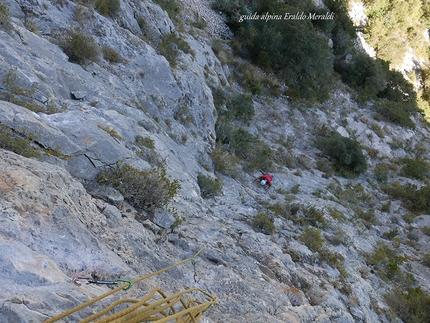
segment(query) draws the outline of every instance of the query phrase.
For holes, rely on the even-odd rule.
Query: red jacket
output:
[[[266,180],[268,185],[271,186],[272,186],[272,176],[269,174],[265,174],[261,176],[260,175],[260,180]]]

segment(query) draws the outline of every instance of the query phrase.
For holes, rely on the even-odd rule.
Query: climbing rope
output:
[[[168,296],[162,292],[160,288],[154,288],[148,295],[140,300],[130,299],[124,299],[116,301],[104,309],[79,322],[82,323],[89,323],[97,319],[94,323],[130,323],[147,322],[166,323],[174,319],[176,323],[197,323],[204,311],[216,302],[216,297],[198,288],[193,288]],[[154,276],[158,275],[190,261],[194,268],[194,279],[197,283],[196,262],[196,258],[206,249],[219,233],[227,224],[234,214],[232,214],[221,226],[202,248],[195,254],[191,257],[170,266],[136,279],[132,281],[123,279],[118,279],[112,282],[103,282],[117,287],[107,292],[56,316],[45,321],[44,323],[53,323],[87,307],[121,290],[128,290],[135,284]],[[207,302],[200,302],[189,298],[188,301],[184,301],[182,296],[193,293],[198,292],[202,294],[207,298]],[[117,305],[130,304],[127,308],[109,316],[99,319],[102,316],[112,311]],[[148,302],[157,294],[163,298],[152,303]],[[89,283],[101,283],[86,277],[80,277],[83,279],[87,279]],[[178,311],[177,305],[184,309]],[[124,282],[128,285],[123,284],[119,285],[119,282]]]

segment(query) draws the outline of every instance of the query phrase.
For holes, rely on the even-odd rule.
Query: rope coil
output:
[[[147,296],[139,300],[129,298],[116,301],[104,309],[79,322],[82,323],[130,323],[147,322],[166,323],[174,319],[176,323],[197,323],[202,315],[212,304],[216,303],[216,297],[198,288],[193,288],[168,296],[162,292],[160,288],[154,288]],[[119,286],[107,292],[71,309],[43,322],[46,323],[53,323],[87,307],[92,305],[101,300],[122,290],[128,290],[135,284],[154,276],[158,275],[171,269],[190,261],[194,268],[194,279],[197,283],[196,263],[196,259],[209,245],[223,228],[225,227],[232,216],[230,216],[222,225],[219,229],[198,252],[191,257],[165,268],[141,277],[134,280],[118,279],[114,282]],[[206,302],[200,302],[190,298],[184,302],[183,295],[199,292],[207,298]],[[99,318],[113,310],[119,305],[130,304],[127,308],[116,313],[100,319]],[[149,301],[157,294],[163,298],[150,303]],[[118,282],[125,282],[126,284],[119,285]],[[182,309],[178,312],[178,305]],[[169,313],[165,311],[169,309]]]

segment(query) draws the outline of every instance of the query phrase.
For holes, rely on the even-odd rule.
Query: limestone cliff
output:
[[[380,273],[380,265],[371,259],[380,245],[396,250],[399,270],[414,276],[413,286],[430,292],[429,245],[430,215],[423,211],[417,216],[398,198],[381,189],[377,174],[381,164],[391,164],[389,181],[426,187],[426,179],[410,179],[400,171],[402,158],[428,160],[430,130],[420,114],[413,115],[414,128],[402,127],[378,118],[368,105],[357,103],[345,87],[340,87],[332,92],[329,100],[309,106],[294,103],[286,96],[252,96],[255,113],[245,128],[275,152],[270,172],[275,175],[273,187],[268,191],[252,182],[259,172],[231,159],[233,174],[218,172],[210,154],[216,149],[216,124],[219,113],[215,107],[214,89],[230,87],[236,93],[246,92],[234,78],[235,70],[248,65],[233,64],[226,59],[228,52],[216,55],[212,47],[213,37],[224,42],[232,36],[220,14],[212,10],[207,1],[181,1],[183,23],[172,22],[167,12],[153,1],[121,1],[114,15],[103,14],[83,1],[25,1],[5,0],[9,14],[0,27],[0,121],[2,135],[26,141],[37,153],[30,158],[0,148],[0,301],[0,322],[41,322],[109,290],[108,286],[72,284],[74,274],[91,274],[108,281],[122,276],[133,279],[166,267],[192,256],[214,237],[195,264],[187,263],[130,289],[123,296],[143,295],[157,285],[169,294],[197,286],[217,297],[217,303],[204,313],[201,322],[401,322],[386,303],[393,281]],[[98,173],[115,166],[119,161],[145,171],[153,167],[165,167],[168,178],[177,180],[181,188],[165,210],[137,210],[114,188],[99,185],[96,180]],[[367,172],[349,180],[330,171],[329,162],[314,145],[318,129],[331,129],[361,144],[368,166]],[[71,32],[88,34],[99,50],[90,61],[74,62],[64,45]],[[210,198],[203,198],[197,174],[219,177],[222,187],[220,194]],[[271,235],[255,226],[255,215],[268,213],[273,221]],[[318,232],[324,247],[315,251],[306,240],[306,233]],[[71,315],[67,322],[79,322],[98,307]],[[167,37],[174,37],[174,46],[163,48]],[[192,27],[203,17],[207,29]]]

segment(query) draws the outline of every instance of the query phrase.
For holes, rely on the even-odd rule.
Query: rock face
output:
[[[2,283],[4,287],[1,297],[4,305],[1,310],[1,322],[40,322],[47,318],[45,310],[51,311],[54,307],[46,308],[47,304],[54,304],[63,299],[68,305],[61,305],[65,309],[72,304],[84,301],[92,291],[81,291],[69,282],[71,275],[80,271],[97,270],[113,274],[113,277],[131,272],[119,257],[100,242],[91,227],[101,228],[102,221],[107,219],[99,211],[81,184],[72,178],[68,172],[61,168],[25,158],[2,150],[0,159],[1,169],[0,191],[2,198],[0,202],[1,214],[1,231],[0,238]]]
[[[430,253],[429,240],[421,228],[430,227],[430,215],[411,217],[400,201],[391,199],[375,185],[375,166],[389,161],[398,162],[399,158],[423,156],[429,151],[429,130],[417,115],[415,129],[406,129],[375,119],[372,111],[355,103],[348,93],[336,89],[325,104],[311,109],[294,106],[285,98],[254,98],[255,113],[248,131],[259,135],[278,155],[274,168],[274,187],[268,192],[251,181],[257,174],[238,170],[233,178],[213,173],[214,166],[209,154],[214,147],[217,114],[211,88],[230,86],[240,92],[240,88],[232,79],[234,66],[220,61],[211,48],[211,36],[230,37],[221,16],[211,10],[208,1],[185,0],[185,16],[191,20],[196,11],[211,24],[207,32],[190,29],[186,20],[184,30],[173,23],[166,12],[152,1],[120,1],[120,11],[110,17],[71,1],[7,1],[11,21],[0,32],[0,126],[21,137],[30,138],[31,146],[43,152],[39,159],[24,157],[0,148],[0,301],[0,322],[41,322],[108,291],[107,286],[73,284],[72,278],[78,274],[110,280],[120,277],[134,279],[187,259],[206,246],[194,263],[189,262],[135,286],[117,297],[141,297],[157,286],[167,294],[198,286],[217,297],[218,302],[204,313],[203,323],[233,322],[396,322],[383,298],[391,284],[378,277],[366,257],[380,244],[387,244],[399,251],[409,261],[403,266],[415,276],[417,286],[430,291],[430,275],[422,256]],[[166,168],[167,176],[178,181],[182,187],[166,209],[151,213],[135,210],[116,189],[99,186],[95,180],[98,173],[122,161],[142,170],[159,165]],[[335,129],[343,136],[357,139],[365,149],[369,171],[355,179],[324,175],[319,152],[313,145],[315,130],[323,126]],[[95,61],[81,65],[71,62],[60,46],[66,31],[78,27],[94,38],[99,47],[115,49],[121,60],[113,62],[100,53]],[[320,212],[326,226],[319,222],[326,249],[315,252],[306,245],[303,234],[310,211]],[[211,199],[202,199],[197,179],[198,173],[217,175],[223,182],[222,193]],[[190,45],[190,50],[170,48],[178,51],[173,61],[161,50],[163,37],[172,33]],[[266,212],[274,217],[273,235],[260,233],[253,216]],[[71,315],[69,322],[78,322],[102,307],[97,306]],[[369,227],[356,213],[357,207],[376,217]],[[388,232],[397,232],[397,241],[384,238]],[[399,176],[402,183],[410,180]]]

